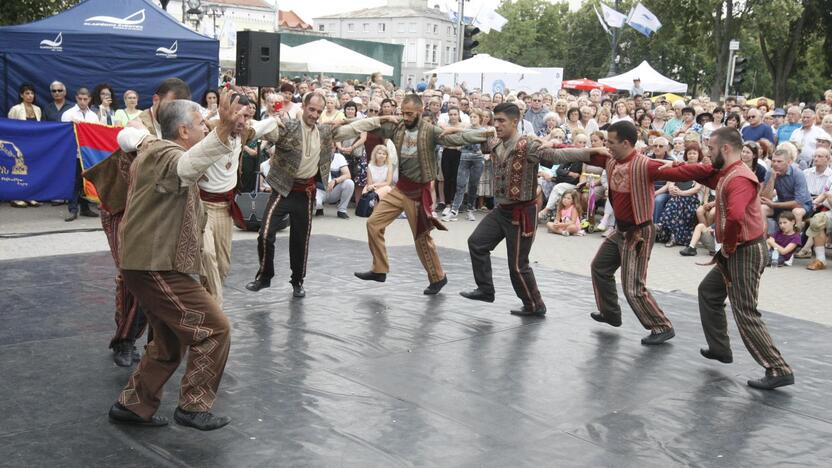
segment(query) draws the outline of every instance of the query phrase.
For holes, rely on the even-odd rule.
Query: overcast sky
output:
[[[312,22],[313,18],[315,17],[374,7],[382,6],[386,4],[386,0],[350,0],[346,1],[324,0],[277,0],[278,5],[281,10],[293,10],[300,15],[302,19],[308,22]],[[472,0],[465,3],[466,14],[471,11],[478,11],[484,0]],[[580,5],[583,0],[547,0],[552,3],[556,3],[560,1],[567,1],[571,4],[573,9]],[[457,4],[457,0],[431,0],[430,5],[438,4],[443,5],[447,2]],[[268,2],[273,4],[275,0],[266,0]]]

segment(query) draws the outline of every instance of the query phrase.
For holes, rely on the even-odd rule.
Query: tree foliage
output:
[[[79,3],[82,0],[12,0],[14,1],[3,2],[3,6],[0,10],[0,25],[8,25],[23,24],[45,18],[61,12]]]
[[[815,99],[829,86],[832,69],[832,0],[641,0],[662,21],[663,27],[649,39],[626,25],[620,32],[618,55],[620,71],[627,71],[646,59],[659,73],[689,84],[690,95],[708,94],[715,98],[722,94],[728,69],[729,42],[734,39],[741,40],[740,54],[749,58],[747,78],[739,90],[746,95],[775,97],[780,105],[784,100]],[[600,78],[606,76],[610,63],[610,36],[604,32],[592,8],[598,6],[598,0],[586,0],[577,11],[569,12],[564,2],[553,4],[546,0],[503,0],[497,11],[509,20],[501,32],[494,31],[479,36],[479,51],[526,66],[562,66],[566,78]],[[625,14],[639,0],[622,0],[621,9]],[[804,24],[798,27],[801,16]]]

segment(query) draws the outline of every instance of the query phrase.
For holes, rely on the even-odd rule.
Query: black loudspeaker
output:
[[[272,87],[277,85],[279,80],[280,46],[280,34],[276,33],[252,31],[242,31],[237,33],[236,84],[244,86],[259,86]]]

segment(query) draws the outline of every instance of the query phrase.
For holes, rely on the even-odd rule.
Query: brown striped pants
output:
[[[144,333],[147,323],[144,313],[134,295],[129,291],[124,282],[121,272],[119,270],[115,279],[116,288],[115,295],[115,315],[116,331],[110,342],[109,348],[113,348],[119,341],[135,341]],[[114,215],[102,208],[100,212],[100,218],[116,267],[119,268],[119,256],[118,231],[124,213],[119,213]],[[151,341],[150,334],[147,341]]]
[[[624,296],[644,328],[656,333],[667,331],[674,327],[646,287],[648,265],[655,236],[655,227],[651,224],[639,228],[628,236],[616,230],[603,242],[591,264],[591,275],[597,307],[600,313],[607,318],[620,318],[621,312],[618,300],[614,274],[620,267]]]
[[[389,273],[389,264],[384,235],[387,226],[396,220],[403,211],[406,215],[408,222],[412,231],[417,254],[426,272],[431,283],[439,281],[445,276],[434,242],[429,232],[416,236],[419,205],[408,197],[398,188],[393,188],[375,207],[367,222],[368,240],[369,248],[373,257],[372,271],[376,273]]]
[[[122,274],[129,289],[138,299],[145,310],[154,335],[136,369],[118,398],[119,402],[133,412],[146,419],[153,415],[159,407],[164,385],[176,370],[187,352],[187,366],[180,387],[179,407],[187,411],[199,412],[208,411],[212,408],[224,370],[230,346],[230,326],[227,318],[215,301],[200,283],[189,275],[177,272],[161,272],[124,270]]]
[[[738,329],[743,342],[755,360],[766,369],[767,374],[777,376],[791,374],[792,371],[775,345],[757,308],[760,278],[765,268],[768,256],[768,250],[764,241],[760,239],[740,246],[725,262],[731,285],[727,284],[726,279],[718,266],[714,266],[701,282],[698,289],[699,309],[704,332],[709,348],[713,353],[723,356],[732,355],[728,334],[724,300],[729,300]]]

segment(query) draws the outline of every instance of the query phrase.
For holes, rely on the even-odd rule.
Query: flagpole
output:
[[[623,28],[611,28],[613,37],[612,36],[611,53],[610,64],[607,76],[608,77],[614,76],[618,74],[618,64],[616,63],[616,59],[620,30]],[[615,10],[620,12],[620,6],[621,0],[615,0]]]

